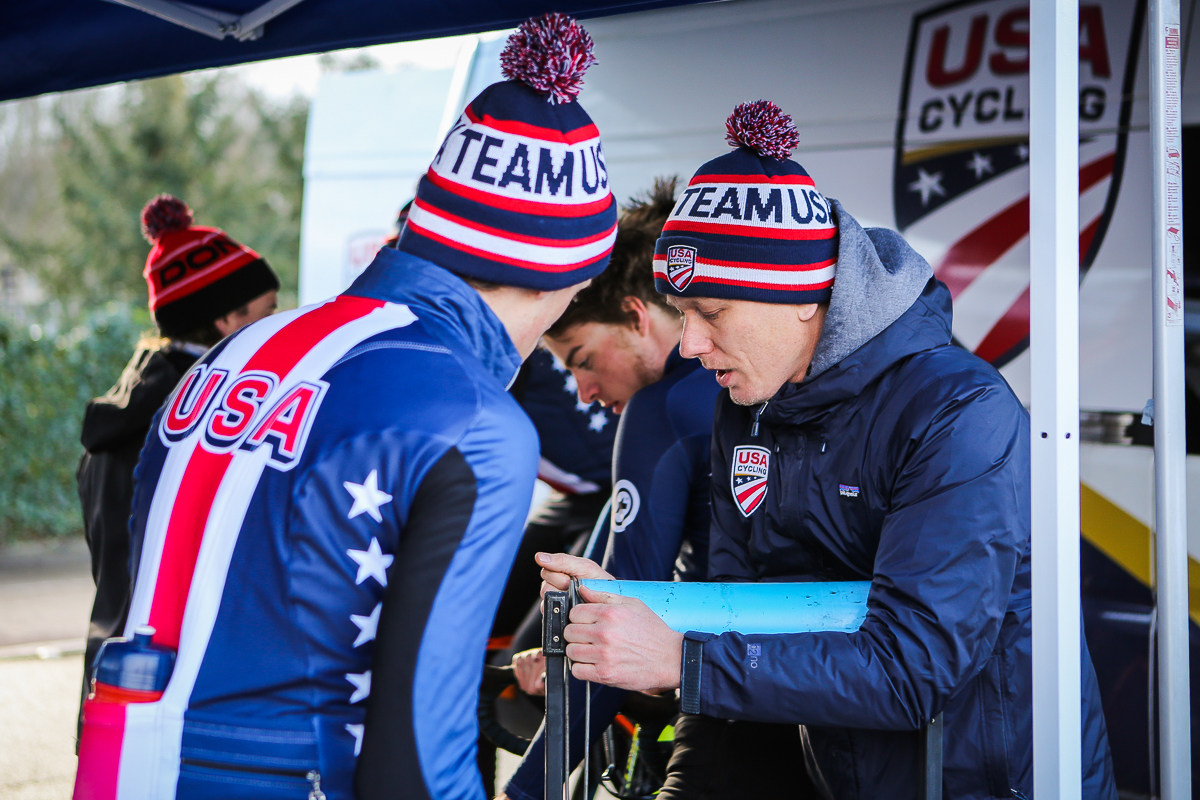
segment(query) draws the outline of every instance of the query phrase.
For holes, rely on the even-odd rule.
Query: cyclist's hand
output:
[[[683,635],[671,629],[640,600],[596,591],[581,586],[581,596],[586,602],[573,607],[564,635],[568,643],[566,651],[572,662],[572,674],[579,680],[592,681],[632,691],[662,692],[679,688]]]
[[[564,591],[568,589],[572,578],[587,579],[613,580],[613,576],[608,573],[593,561],[561,553],[557,554],[537,553],[535,559],[542,568],[541,575],[543,582],[540,592],[542,596],[548,591],[553,590]]]
[[[535,648],[515,654],[512,659],[512,666],[522,691],[529,695],[544,696],[546,691],[545,680],[545,661],[544,656],[540,648]]]

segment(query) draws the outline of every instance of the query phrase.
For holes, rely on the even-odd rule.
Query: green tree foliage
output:
[[[16,283],[22,296],[12,297],[0,275],[0,468],[0,540],[77,534],[82,528],[74,474],[81,454],[80,427],[85,403],[115,384],[139,337],[152,327],[142,271],[150,246],[140,235],[140,211],[147,201],[163,191],[181,197],[194,209],[197,224],[219,227],[263,255],[281,276],[281,306],[295,306],[297,294],[303,151],[308,104],[302,97],[285,104],[272,103],[225,76],[172,77],[0,105],[0,272],[15,270],[28,278]]]
[[[14,538],[61,536],[81,531],[81,516],[73,476],[83,450],[78,441],[85,402],[106,391],[119,375],[147,318],[138,319],[126,308],[114,303],[88,314],[60,333],[36,324],[21,328],[0,321],[0,454],[0,543]]]
[[[308,102],[300,98],[281,107],[220,76],[187,79],[174,76],[130,84],[115,91],[61,97],[53,104],[49,163],[58,181],[57,208],[47,209],[55,225],[38,225],[33,234],[0,223],[0,238],[21,268],[30,271],[47,294],[77,310],[112,300],[144,305],[147,290],[141,274],[149,246],[140,234],[139,212],[147,201],[163,191],[178,196],[194,209],[197,224],[219,227],[262,254],[281,276],[285,303],[295,303],[298,269],[303,147]]]

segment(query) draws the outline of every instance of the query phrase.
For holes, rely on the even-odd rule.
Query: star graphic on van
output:
[[[920,192],[922,205],[927,205],[932,195],[945,196],[945,189],[941,186],[942,172],[937,172],[932,174],[925,172],[923,168],[918,168],[918,180],[909,185],[910,191]]]
[[[1016,146],[1016,153],[1020,161],[1026,161],[1029,156],[1029,147],[1024,142]]]
[[[967,169],[973,171],[975,176],[976,180],[981,180],[983,176],[994,172],[991,157],[975,152],[972,158],[966,164]]]

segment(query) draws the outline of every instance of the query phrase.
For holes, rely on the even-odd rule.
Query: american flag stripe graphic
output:
[[[977,227],[952,245],[935,271],[936,277],[947,285],[953,298],[957,298],[985,270],[991,266],[1029,234],[1030,197],[1026,195]],[[1026,340],[1029,334],[1029,290],[1027,286],[1024,291],[992,326],[972,352],[991,363],[1003,358]],[[1080,195],[1112,176],[1115,163],[1115,153],[1109,153],[1080,167]],[[1082,262],[1098,230],[1103,215],[1096,215],[1080,233],[1080,258]]]

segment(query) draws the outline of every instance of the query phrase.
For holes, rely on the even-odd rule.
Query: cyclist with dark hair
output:
[[[714,409],[720,386],[698,361],[681,359],[678,348],[683,319],[654,288],[653,261],[655,243],[675,204],[675,179],[657,180],[651,194],[624,207],[609,269],[581,292],[542,340],[575,376],[581,403],[597,401],[621,414],[614,453],[611,522],[603,564],[609,573],[624,580],[693,581],[706,579],[710,512],[710,444]],[[515,800],[542,798],[544,750],[541,738],[535,740],[507,788],[506,795]],[[593,742],[613,721],[628,696],[623,690],[592,686],[591,718]],[[530,693],[544,693],[544,667],[540,649],[517,654],[513,662],[524,689]],[[582,759],[584,690],[582,684],[572,683],[572,763]],[[655,743],[668,716],[640,731],[645,749]],[[753,729],[740,731],[743,741],[760,741]],[[735,747],[740,756],[754,758],[746,749]]]

